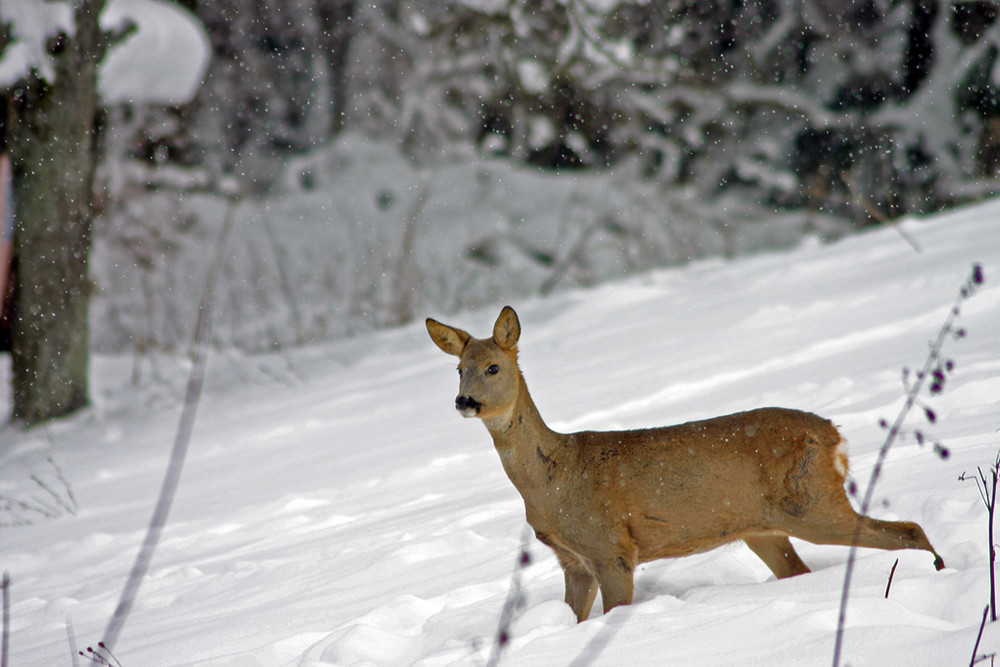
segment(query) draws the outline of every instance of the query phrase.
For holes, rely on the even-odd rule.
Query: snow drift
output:
[[[452,403],[457,384],[453,366],[418,325],[269,355],[216,352],[172,518],[115,652],[123,665],[417,665],[483,664],[491,648],[524,528],[522,500],[505,477],[482,425],[456,416]],[[995,232],[1000,202],[994,202],[902,225],[922,249],[917,253],[891,229],[734,261],[707,260],[594,288],[516,302],[522,323],[521,364],[536,402],[550,425],[559,430],[628,428],[681,422],[770,404],[805,409],[835,420],[851,443],[852,475],[864,484],[884,435],[878,420],[894,416],[902,401],[901,368],[919,365],[974,261],[982,262],[987,283],[965,306],[958,322],[969,334],[944,348],[956,366],[942,396],[923,397],[938,413],[936,425],[915,423],[951,448],[946,461],[910,438],[893,447],[876,494],[876,517],[919,521],[949,567],[936,573],[926,552],[860,552],[847,619],[846,662],[856,665],[968,664],[988,593],[986,510],[973,485],[958,476],[991,464],[1000,448],[1000,236]],[[25,433],[7,426],[0,433],[0,495],[26,501],[50,498],[46,486],[76,512],[3,512],[0,521],[31,524],[0,529],[0,568],[10,572],[12,665],[71,665],[69,636],[80,649],[98,642],[142,538],[176,424],[185,365],[168,356],[151,356],[139,386],[131,386],[131,358],[102,354],[93,361],[95,406],[84,414]],[[635,603],[578,625],[562,599],[562,574],[551,552],[533,540],[505,665],[829,665],[847,548],[795,544],[813,573],[779,582],[742,544],[683,559],[658,561],[637,569]],[[486,335],[502,303],[447,318],[476,335]],[[989,625],[980,652],[1000,650],[998,626]],[[884,597],[888,572],[899,558],[889,598]]]

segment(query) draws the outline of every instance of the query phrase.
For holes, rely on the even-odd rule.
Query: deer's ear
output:
[[[461,356],[471,336],[465,331],[442,324],[430,318],[426,318],[426,326],[432,340],[440,349],[446,353],[457,356]]]
[[[518,318],[514,310],[510,306],[505,306],[501,312],[494,326],[493,335],[494,342],[502,349],[509,351],[513,350],[516,346],[520,335],[520,326]]]

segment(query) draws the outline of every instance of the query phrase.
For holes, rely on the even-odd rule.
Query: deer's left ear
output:
[[[518,318],[514,310],[510,306],[505,306],[501,312],[494,326],[493,337],[494,342],[502,349],[509,351],[513,350],[516,346],[520,335],[520,326]]]

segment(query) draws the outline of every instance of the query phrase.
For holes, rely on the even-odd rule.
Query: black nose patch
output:
[[[461,396],[456,397],[455,404],[456,409],[459,411],[473,410],[478,413],[482,406],[478,401],[469,396],[459,395]]]

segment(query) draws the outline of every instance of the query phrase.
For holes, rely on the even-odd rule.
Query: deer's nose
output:
[[[483,405],[473,398],[465,395],[458,395],[455,400],[455,408],[465,416],[473,416],[477,415]]]

